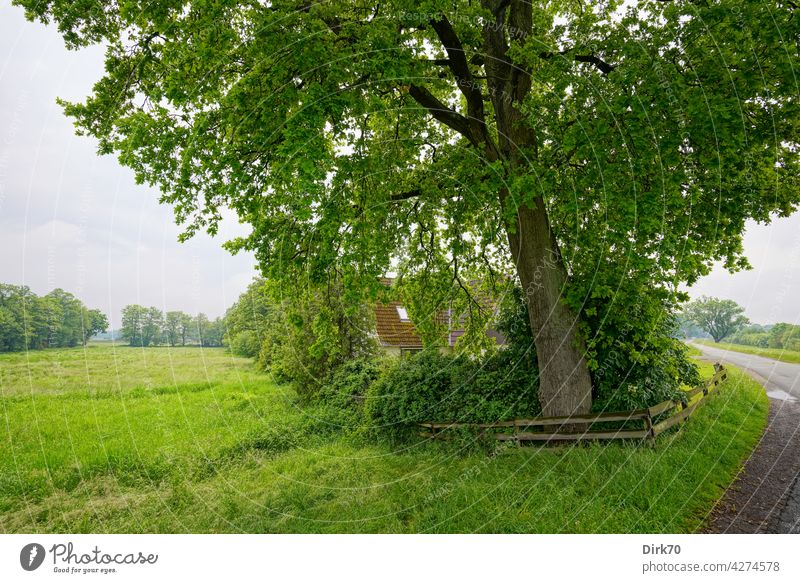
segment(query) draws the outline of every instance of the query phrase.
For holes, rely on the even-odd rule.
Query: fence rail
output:
[[[447,439],[447,430],[460,428],[477,429],[484,433],[493,433],[495,438],[501,441],[530,442],[550,442],[631,439],[638,440],[653,440],[660,434],[688,418],[727,377],[727,370],[718,362],[714,367],[716,372],[708,381],[684,393],[681,401],[667,400],[647,408],[630,411],[601,413],[563,417],[540,417],[487,423],[427,422],[417,424],[424,430],[419,435],[434,439]],[[593,424],[625,424],[632,421],[641,421],[643,427],[634,429],[625,426],[617,428],[593,430],[588,428]],[[671,415],[654,423],[655,419],[671,410]],[[577,426],[586,426],[586,431],[576,431],[568,429]],[[538,431],[532,431],[533,428],[542,428]]]

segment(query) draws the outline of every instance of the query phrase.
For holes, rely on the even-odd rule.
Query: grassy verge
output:
[[[795,351],[783,349],[765,348],[729,343],[715,343],[709,340],[694,340],[694,342],[716,348],[761,356],[789,363],[800,363],[800,351]]]
[[[0,356],[0,441],[0,532],[690,532],[698,528],[761,434],[769,405],[758,384],[734,370],[729,381],[678,431],[661,437],[654,447],[615,443],[561,448],[505,448],[490,455],[459,452],[450,444],[420,442],[400,449],[339,434],[316,421],[313,410],[298,407],[293,394],[255,370],[249,362],[215,349],[137,349],[93,345],[83,349]]]
[[[687,344],[687,354],[690,356],[701,356],[702,352],[697,347],[693,346]]]

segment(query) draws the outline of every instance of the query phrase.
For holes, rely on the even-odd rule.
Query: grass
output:
[[[697,356],[702,356],[702,351],[696,347],[687,344],[686,346],[687,354],[694,357]]]
[[[800,351],[774,348],[765,348],[729,343],[715,343],[709,340],[694,340],[694,342],[716,348],[761,356],[789,363],[800,363]]]
[[[421,442],[401,448],[340,434],[315,421],[313,409],[299,408],[294,394],[254,369],[250,361],[230,356],[219,348],[140,349],[106,346],[0,356],[0,531],[5,532],[550,532],[689,532],[697,530],[760,436],[769,405],[762,389],[742,373],[731,371],[731,379],[678,431],[661,437],[654,447],[617,443],[557,448],[509,447],[490,454],[458,452],[451,444]]]

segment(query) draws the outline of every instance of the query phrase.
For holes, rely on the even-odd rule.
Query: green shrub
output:
[[[764,327],[756,324],[745,327],[726,339],[726,341],[732,343],[765,348],[769,347],[770,335],[769,331],[764,329]]]
[[[799,339],[794,338],[787,341],[785,347],[787,350],[794,351],[800,351],[800,339]]]
[[[646,282],[629,276],[619,285],[598,286],[584,299],[581,309],[583,317],[582,325],[587,341],[587,353],[593,384],[593,411],[626,411],[650,406],[665,400],[680,398],[682,386],[700,383],[696,365],[689,357],[686,345],[673,336],[678,324],[675,314],[676,310],[670,290],[647,287]]]
[[[261,342],[256,332],[251,330],[245,330],[235,335],[230,342],[230,349],[234,354],[245,357],[254,357],[258,355],[261,346]]]
[[[315,397],[315,405],[309,413],[331,429],[352,432],[359,428],[363,423],[364,404],[369,387],[379,378],[382,368],[382,361],[376,358],[361,357],[343,364],[333,374],[328,382],[324,384]]]
[[[374,329],[372,309],[368,304],[348,305],[343,301],[342,288],[331,286],[330,288],[307,290],[292,297],[281,296],[277,291],[272,291],[276,298],[269,319],[269,326],[263,331],[258,360],[259,367],[272,373],[278,382],[291,382],[302,399],[308,403],[316,402],[317,393],[324,388],[337,370],[351,360],[374,355],[378,346],[370,332]]]
[[[539,409],[535,378],[515,360],[515,353],[501,349],[480,359],[472,359],[462,355],[443,354],[431,349],[395,362],[369,388],[365,407],[366,421],[373,430],[396,437],[409,437],[417,431],[416,424],[424,421],[449,422],[491,422],[539,414]]]
[[[696,367],[688,356],[685,344],[673,337],[678,324],[669,297],[658,290],[646,289],[626,281],[626,286],[617,289],[608,295],[600,289],[582,299],[583,331],[587,340],[587,354],[593,382],[593,406],[595,410],[628,410],[646,407],[671,398],[678,398],[683,385],[692,385],[700,382]],[[527,308],[521,289],[517,288],[501,311],[498,327],[505,335],[508,343],[507,348],[499,354],[515,363],[521,371],[525,371],[525,378],[537,378],[537,368],[533,337],[530,328]]]

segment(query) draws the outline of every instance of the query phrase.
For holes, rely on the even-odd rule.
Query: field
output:
[[[689,532],[696,531],[761,434],[769,403],[759,386],[735,370],[718,394],[677,432],[661,437],[654,447],[623,443],[558,448],[510,447],[491,454],[459,452],[452,444],[422,442],[401,448],[364,437],[345,436],[315,419],[314,410],[300,407],[293,392],[256,370],[249,360],[234,357],[219,349],[181,348],[132,348],[105,344],[82,348],[0,355],[0,532],[538,532]]]
[[[743,353],[752,354],[790,363],[800,363],[800,352],[796,351],[778,348],[763,348],[745,345],[728,343],[715,343],[709,340],[693,340],[695,342],[724,350],[729,350]]]

